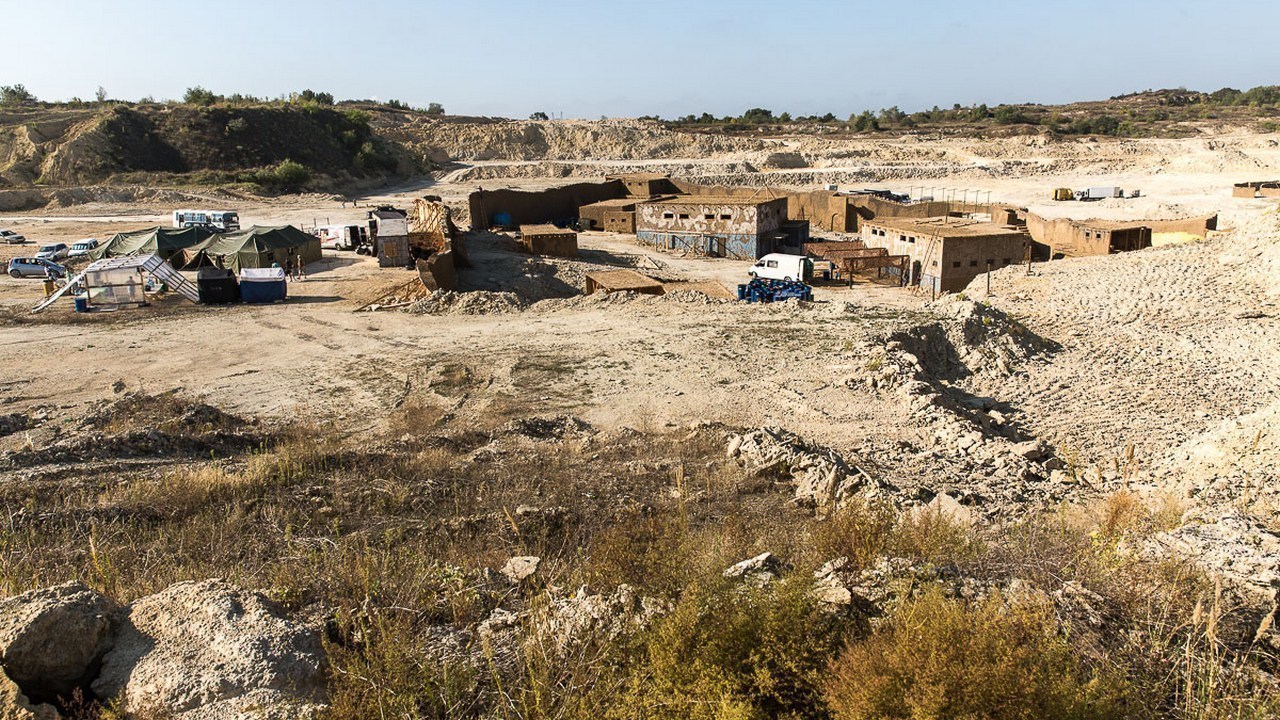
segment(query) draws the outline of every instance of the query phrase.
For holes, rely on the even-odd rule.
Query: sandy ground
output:
[[[928,442],[924,429],[893,401],[862,391],[848,378],[875,361],[876,347],[889,334],[933,318],[926,298],[906,290],[871,285],[820,289],[812,308],[688,303],[644,299],[625,303],[580,303],[491,315],[418,315],[402,312],[354,312],[413,278],[406,270],[381,270],[368,258],[328,251],[283,306],[214,308],[168,306],[78,317],[64,307],[33,319],[24,312],[40,295],[39,281],[0,278],[1,400],[10,411],[74,407],[112,396],[114,383],[154,392],[179,388],[240,413],[375,426],[407,398],[423,399],[482,427],[489,417],[570,412],[598,425],[661,425],[711,421],[737,425],[773,424],[846,449],[874,439]],[[1134,444],[1153,459],[1228,421],[1273,407],[1280,385],[1274,310],[1254,277],[1221,259],[1245,237],[1228,234],[1207,243],[1041,265],[1030,278],[1021,267],[995,274],[991,301],[1064,350],[1012,380],[969,379],[965,389],[1000,397],[1022,415],[1024,425],[1065,453],[1105,465]],[[1280,173],[1280,152],[1273,137],[1236,139],[1250,153],[1200,140],[1117,144],[1099,148],[1037,148],[1018,142],[983,144],[985,158],[963,142],[921,152],[919,167],[930,163],[955,175],[864,183],[901,190],[946,185],[969,197],[1019,203],[1050,216],[1136,218],[1222,212],[1225,228],[1247,225],[1250,253],[1267,253],[1276,241],[1258,221],[1275,202],[1230,198],[1231,183]],[[478,185],[463,166],[431,178],[350,201],[309,198],[257,202],[239,207],[243,224],[323,224],[359,220],[371,203],[404,201],[430,192],[458,205]],[[76,240],[159,223],[172,208],[97,204],[0,219],[35,242],[26,246],[0,246],[0,259],[30,253],[39,242]],[[588,232],[581,244],[606,253],[649,254],[672,274],[688,279],[713,279],[731,287],[744,277],[746,263],[652,253],[623,236]],[[1140,188],[1144,198],[1085,204],[1048,202],[1052,187],[1100,184]],[[548,187],[566,179],[518,176],[482,183],[487,187]],[[1065,167],[1048,152],[1092,153],[1106,158]],[[781,183],[791,172],[759,173],[756,184]],[[1007,165],[1019,158],[1013,177],[976,169]],[[849,171],[838,159],[823,161],[833,173]]]

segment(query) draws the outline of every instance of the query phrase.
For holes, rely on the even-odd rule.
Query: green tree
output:
[[[32,104],[37,101],[36,97],[26,89],[24,85],[19,84],[8,86],[0,86],[0,105],[7,106],[15,106]]]
[[[771,123],[774,119],[773,113],[769,110],[764,108],[751,108],[741,115],[741,120],[745,123],[756,124]]]
[[[530,114],[530,120],[539,121],[546,121],[550,119],[547,113],[542,111],[538,111]]]
[[[296,95],[297,99],[303,102],[309,102],[324,105],[334,105],[334,96],[326,92],[316,92],[309,89],[306,89]]]
[[[854,129],[859,132],[872,131],[877,131],[881,128],[875,115],[868,110],[858,115],[854,122]]]
[[[105,103],[108,98],[108,94],[106,90],[103,86],[98,86],[95,96],[97,102],[101,104],[101,103]]]
[[[426,114],[432,116],[442,116],[446,114],[443,106],[437,102],[430,103],[425,111]]]
[[[206,106],[214,104],[219,98],[216,94],[200,86],[194,86],[186,90],[183,97],[183,102],[187,104]]]
[[[906,115],[896,106],[880,110],[879,119],[886,124],[891,125],[900,124]]]

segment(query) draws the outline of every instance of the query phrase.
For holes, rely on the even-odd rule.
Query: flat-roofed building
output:
[[[788,237],[780,230],[787,217],[787,198],[759,198],[716,196],[681,196],[638,204],[636,210],[636,232],[638,241],[652,246],[672,250],[682,250],[715,257],[755,259],[775,251]]]
[[[907,255],[910,260],[906,282],[942,292],[962,290],[980,274],[1023,262],[1031,239],[1024,228],[949,217],[919,218],[887,218],[864,221],[862,231],[862,242],[869,248],[885,248],[890,255]]]

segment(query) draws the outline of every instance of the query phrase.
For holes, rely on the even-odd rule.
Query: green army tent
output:
[[[266,268],[277,262],[282,267],[286,266],[291,256],[300,256],[305,264],[322,259],[320,239],[293,226],[256,226],[232,233],[218,234],[199,244],[184,250],[182,266],[188,268],[214,265],[238,272],[244,268]]]
[[[157,227],[117,234],[90,252],[90,259],[95,260],[111,257],[141,255],[156,255],[165,261],[178,254],[209,239],[213,234],[211,230],[199,227],[179,228]]]

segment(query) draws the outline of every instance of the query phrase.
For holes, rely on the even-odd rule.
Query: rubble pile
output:
[[[773,426],[730,436],[726,448],[726,455],[737,460],[749,473],[760,476],[776,476],[794,483],[794,501],[806,506],[821,508],[835,508],[852,497],[858,496],[869,497],[877,495],[882,486],[862,469],[832,449],[809,443],[795,434]]]

